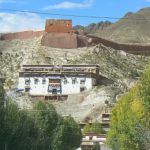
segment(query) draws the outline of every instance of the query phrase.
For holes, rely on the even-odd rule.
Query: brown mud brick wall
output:
[[[150,45],[146,45],[130,44],[124,44],[118,43],[104,39],[99,37],[88,35],[88,37],[92,39],[92,43],[97,44],[102,44],[108,47],[110,47],[117,50],[122,50],[128,53],[139,55],[141,55],[150,56]]]
[[[42,36],[44,32],[45,31],[25,31],[23,32],[18,32],[12,33],[2,34],[0,40],[7,40],[22,39],[29,39]]]
[[[89,45],[88,39],[90,39],[86,36],[82,35],[77,35],[77,46],[80,47],[88,47]]]
[[[68,49],[76,48],[78,47],[77,42],[77,35],[75,34],[69,33],[71,34],[65,33],[45,33],[42,38],[41,43],[41,45],[46,46],[57,48],[61,48]]]
[[[72,20],[60,20],[48,19],[50,20],[46,20],[45,31],[45,32],[50,33],[72,33]]]

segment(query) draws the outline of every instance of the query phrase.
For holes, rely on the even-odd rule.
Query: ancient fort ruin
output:
[[[59,20],[50,19],[46,20],[45,28],[45,32],[50,33],[72,33],[72,20]]]
[[[1,34],[0,39],[1,40],[10,40],[19,39],[23,40],[27,39],[34,38],[42,37],[41,41],[41,45],[44,46],[52,47],[57,48],[71,49],[81,47],[86,47],[101,44],[99,45],[103,45],[107,47],[110,47],[117,50],[122,50],[128,53],[134,54],[137,55],[142,55],[149,56],[150,54],[150,45],[133,44],[129,44],[119,43],[108,40],[101,37],[99,37],[88,35],[78,33],[72,29],[72,20],[62,20],[48,19],[47,21],[46,19],[45,30],[43,31],[26,31],[13,33]]]
[[[69,49],[81,47],[87,46],[87,37],[83,35],[77,34],[72,30],[72,20],[60,20],[48,19],[50,20],[46,20],[45,31],[45,32],[42,38],[41,43],[44,46],[46,46],[58,48],[64,48]]]

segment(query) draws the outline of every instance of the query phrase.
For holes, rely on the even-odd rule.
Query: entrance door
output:
[[[80,87],[80,92],[81,92],[85,91],[85,87]]]
[[[57,89],[52,89],[52,94],[57,94]]]
[[[25,88],[25,92],[29,92],[30,90],[30,88]]]

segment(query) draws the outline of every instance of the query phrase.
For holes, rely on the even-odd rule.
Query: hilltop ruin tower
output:
[[[72,30],[72,20],[60,20],[48,19],[47,21],[46,19],[45,30],[45,34],[43,36],[41,43],[42,45],[51,47],[60,48],[68,48],[66,49],[76,48],[78,47],[77,40],[77,34],[74,34]]]

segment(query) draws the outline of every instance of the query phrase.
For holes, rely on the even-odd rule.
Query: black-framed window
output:
[[[74,79],[72,79],[72,84],[75,84],[76,82],[76,80]]]
[[[89,140],[92,140],[94,138],[91,136],[89,136]]]
[[[25,92],[29,92],[30,90],[30,88],[25,88]]]
[[[34,80],[34,84],[38,84],[38,80],[39,81],[36,77]]]
[[[85,83],[85,79],[81,79],[80,82],[80,84],[84,85]]]
[[[42,80],[42,84],[46,84],[46,79],[44,77]]]
[[[85,87],[80,87],[80,92],[84,92],[85,91]]]
[[[68,82],[69,81],[65,78],[63,82],[65,83],[63,84],[67,84]]]
[[[30,84],[30,79],[25,79],[25,84],[28,85]]]
[[[72,84],[76,84],[77,80],[76,77],[73,77],[72,80]]]

